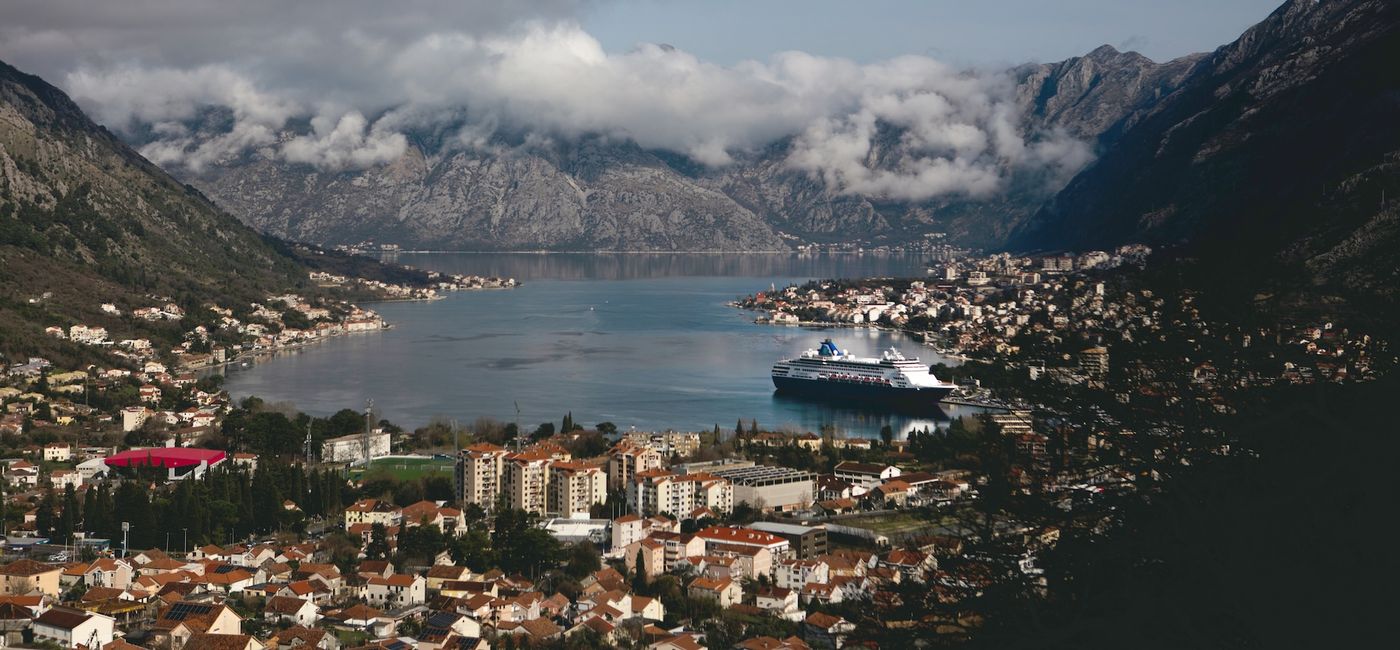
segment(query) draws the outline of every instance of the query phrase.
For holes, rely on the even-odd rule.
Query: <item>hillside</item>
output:
[[[94,352],[44,336],[44,326],[83,323],[105,326],[116,335],[133,331],[132,323],[100,311],[101,303],[113,303],[123,312],[154,304],[157,296],[189,308],[214,300],[234,304],[259,299],[271,291],[293,287],[306,281],[303,267],[193,189],[176,181],[91,120],[61,91],[40,79],[0,62],[0,279],[0,353],[12,357],[37,351],[82,359]]]
[[[1339,294],[1394,303],[1400,272],[1400,240],[1396,198],[1400,196],[1400,130],[1395,127],[1400,101],[1400,5],[1376,0],[1313,1],[1293,0],[1232,42],[1203,59],[1180,85],[1126,129],[1120,139],[1010,239],[1016,249],[1084,249],[1138,240],[1158,244],[1187,244],[1178,253],[1202,260],[1201,270],[1216,286],[1230,286],[1247,296],[1260,287],[1310,284]]]
[[[954,194],[922,201],[881,200],[858,194],[832,191],[822,180],[787,163],[795,145],[791,137],[737,157],[733,164],[711,168],[671,152],[642,149],[630,142],[586,136],[573,141],[528,138],[528,134],[497,134],[489,147],[463,150],[454,136],[464,125],[446,123],[407,132],[408,150],[395,161],[361,170],[328,171],[285,161],[274,144],[221,160],[199,172],[175,167],[170,169],[250,225],[279,237],[321,244],[354,243],[369,239],[417,248],[458,249],[508,249],[775,250],[802,241],[892,243],[918,239],[926,232],[944,232],[957,241],[978,246],[997,246],[1067,180],[1031,170],[1012,170],[1002,191],[974,199]],[[1026,134],[1062,131],[1100,150],[1157,98],[1171,91],[1198,59],[1193,56],[1162,64],[1105,46],[1085,56],[1053,64],[1023,66],[1005,73]],[[874,170],[894,170],[911,152],[901,129],[882,123],[866,164]],[[184,126],[205,142],[220,137],[232,116],[212,108]],[[307,125],[293,121],[277,140],[282,143],[305,132]],[[131,136],[139,146],[148,133]]]

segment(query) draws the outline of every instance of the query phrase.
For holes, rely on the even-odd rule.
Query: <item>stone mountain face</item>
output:
[[[1171,92],[1131,118],[1113,144],[1014,235],[1009,245],[1022,249],[1099,247],[1130,241],[1189,244],[1185,250],[1211,263],[1221,281],[1238,280],[1247,287],[1268,276],[1293,278],[1293,284],[1321,283],[1349,289],[1395,292],[1400,239],[1397,234],[1395,197],[1400,196],[1400,127],[1400,4],[1378,0],[1292,0],[1236,40],[1195,63]]]
[[[397,161],[361,171],[326,173],[307,165],[288,164],[268,149],[224,162],[186,179],[250,225],[281,237],[323,244],[356,243],[367,239],[417,248],[454,249],[651,250],[779,250],[799,241],[888,243],[917,239],[925,233],[944,232],[957,241],[982,246],[997,246],[1063,183],[1023,174],[1012,177],[1005,192],[988,199],[947,198],[921,202],[892,202],[830,192],[821,181],[785,164],[792,142],[782,140],[725,168],[710,169],[668,152],[644,151],[631,144],[594,139],[544,146],[502,146],[493,151],[461,151],[443,147],[432,133],[410,138],[410,149]],[[1174,86],[1195,63],[1194,57],[1161,64],[1105,46],[1088,55],[1056,64],[1023,67],[1014,71],[1028,128],[1060,129],[1104,147],[1119,129]],[[876,167],[901,145],[897,129],[884,128],[871,159]]]
[[[150,294],[167,296],[190,309],[214,301],[239,305],[305,281],[306,269],[271,242],[215,206],[194,189],[181,184],[89,119],[65,93],[40,79],[0,62],[0,354],[22,355],[58,346],[44,332],[44,326],[81,323],[123,326],[121,321],[102,313],[99,305],[112,302],[124,309],[151,304]]]

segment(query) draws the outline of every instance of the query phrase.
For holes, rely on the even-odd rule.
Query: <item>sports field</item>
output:
[[[383,471],[387,472],[400,480],[415,480],[427,475],[438,474],[452,476],[454,469],[454,464],[452,460],[429,457],[405,456],[393,456],[375,459],[370,462],[370,470],[376,472]],[[359,478],[363,472],[363,468],[352,468],[350,473],[352,478]]]

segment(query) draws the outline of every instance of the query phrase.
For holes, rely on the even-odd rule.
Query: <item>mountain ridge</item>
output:
[[[984,199],[950,195],[922,201],[889,200],[833,191],[811,174],[787,164],[796,137],[783,138],[755,151],[737,154],[731,165],[710,168],[679,154],[645,149],[609,138],[583,137],[574,142],[529,143],[527,138],[492,143],[485,151],[445,147],[447,127],[407,135],[408,149],[399,159],[364,170],[329,172],[279,159],[274,144],[198,171],[172,169],[250,225],[280,237],[323,244],[347,244],[367,240],[436,249],[785,250],[797,243],[861,242],[873,245],[921,240],[926,233],[943,232],[955,241],[983,247],[997,246],[1065,181],[1018,169],[1007,175],[1004,190]],[[1144,103],[1169,89],[1196,60],[1191,56],[1161,64],[1104,46],[1087,55],[1052,64],[1021,66],[1007,75],[1016,84],[1026,132],[1065,130],[1101,149],[1112,141],[1117,124],[1142,112]],[[869,156],[875,168],[896,165],[903,153],[900,129],[881,124]],[[192,129],[214,138],[219,118]]]
[[[1400,58],[1400,9],[1393,3],[1359,0],[1320,3],[1292,0],[1240,36],[1201,60],[1183,84],[1157,104],[1012,236],[1007,247],[1021,250],[1098,247],[1132,240],[1181,248],[1180,253],[1207,261],[1202,272],[1236,283],[1243,294],[1270,283],[1327,286],[1345,293],[1395,294],[1395,247],[1395,205],[1382,197],[1400,195],[1400,131],[1388,126],[1400,109],[1400,73],[1392,63]]]
[[[23,354],[59,346],[42,332],[45,325],[100,324],[116,332],[130,330],[130,325],[100,309],[101,303],[113,303],[124,311],[149,304],[158,295],[189,309],[216,298],[237,302],[264,298],[269,290],[305,283],[305,269],[271,242],[222,211],[193,187],[181,184],[89,118],[65,93],[43,80],[0,62],[0,278],[0,353]],[[87,351],[70,345],[63,352],[81,359]]]

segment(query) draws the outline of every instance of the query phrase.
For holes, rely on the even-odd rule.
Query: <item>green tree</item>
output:
[[[644,560],[643,551],[639,549],[635,557],[635,565],[636,569],[633,578],[633,591],[639,594],[645,594],[648,587],[648,580],[647,569]]]
[[[382,560],[387,559],[389,552],[389,547],[387,539],[387,530],[382,523],[375,523],[371,526],[370,539],[368,543],[365,547],[365,554],[367,559],[374,560]]]
[[[882,426],[879,434],[883,445],[887,447],[891,445],[894,437],[894,433],[891,425],[887,424]]]
[[[47,490],[37,506],[36,513],[36,531],[39,536],[52,539],[54,530],[55,520],[55,499],[52,490]]]

